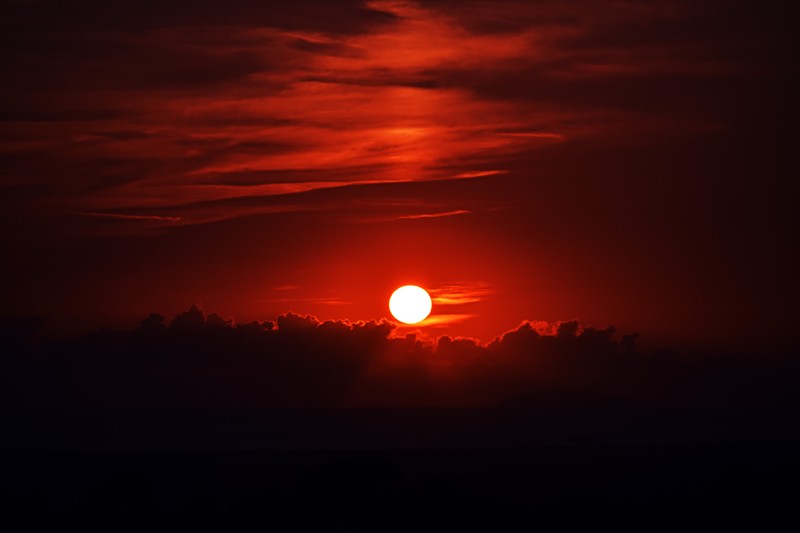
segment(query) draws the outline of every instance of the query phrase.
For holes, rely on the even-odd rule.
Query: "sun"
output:
[[[432,300],[428,293],[420,287],[412,285],[407,285],[396,289],[389,299],[389,308],[393,316],[399,321],[408,324],[415,324],[420,322],[426,318],[430,313],[432,308]]]

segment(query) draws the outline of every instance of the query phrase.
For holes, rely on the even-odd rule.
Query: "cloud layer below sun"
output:
[[[35,337],[37,319],[0,320],[0,342],[3,346],[3,384],[0,405],[100,408],[137,407],[260,407],[495,406],[503,404],[527,408],[542,409],[584,406],[599,409],[622,404],[676,407],[766,405],[797,401],[795,377],[800,369],[794,354],[729,354],[725,357],[699,352],[689,356],[668,351],[646,353],[637,349],[637,334],[620,334],[612,327],[596,328],[574,321],[551,323],[527,321],[487,343],[447,335],[423,341],[413,334],[402,335],[391,322],[320,321],[316,317],[285,314],[272,321],[238,324],[194,307],[166,323],[161,315],[152,314],[135,329],[123,331],[105,330],[93,332],[78,340],[54,342]]]

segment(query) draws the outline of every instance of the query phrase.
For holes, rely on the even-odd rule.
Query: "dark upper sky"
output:
[[[226,1],[213,8],[186,1],[1,1],[0,167],[3,295],[0,314],[45,314],[57,330],[130,323],[154,310],[172,315],[194,303],[238,320],[267,319],[289,310],[334,319],[365,320],[386,317],[388,296],[399,284],[419,283],[434,295],[434,312],[421,333],[467,335],[487,341],[525,320],[568,320],[641,332],[656,342],[738,342],[765,336],[782,343],[793,335],[798,287],[793,186],[797,87],[797,44],[787,3],[667,2],[418,2]]]

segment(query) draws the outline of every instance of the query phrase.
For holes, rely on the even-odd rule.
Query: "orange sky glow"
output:
[[[220,13],[204,10],[125,13],[99,7],[91,24],[55,7],[36,44],[22,31],[34,9],[19,4],[6,18],[11,45],[2,54],[13,81],[0,89],[4,110],[0,131],[6,225],[26,228],[5,233],[5,248],[20,261],[4,266],[13,288],[2,311],[53,315],[57,324],[133,323],[153,310],[172,316],[193,304],[243,321],[272,318],[288,310],[325,319],[368,320],[388,317],[387,298],[401,284],[418,284],[434,297],[434,314],[416,331],[423,335],[462,335],[488,341],[524,320],[570,320],[651,332],[652,338],[721,339],[746,336],[755,321],[768,328],[775,320],[752,317],[749,308],[768,305],[780,317],[790,303],[780,281],[793,266],[778,228],[785,227],[780,178],[785,150],[783,130],[759,128],[764,118],[783,106],[790,92],[765,95],[762,89],[785,73],[785,32],[753,26],[744,12],[729,11],[727,26],[713,25],[718,7],[678,2],[586,4],[582,10],[556,2],[376,1],[257,10],[247,3]],[[777,264],[778,275],[766,275],[761,264]],[[757,265],[745,257],[767,257]]]

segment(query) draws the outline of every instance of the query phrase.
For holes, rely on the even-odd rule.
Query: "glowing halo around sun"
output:
[[[391,313],[397,320],[406,324],[415,324],[420,322],[426,318],[430,313],[432,308],[432,300],[428,293],[420,287],[412,285],[406,285],[395,290],[391,296],[389,302],[389,308]]]

